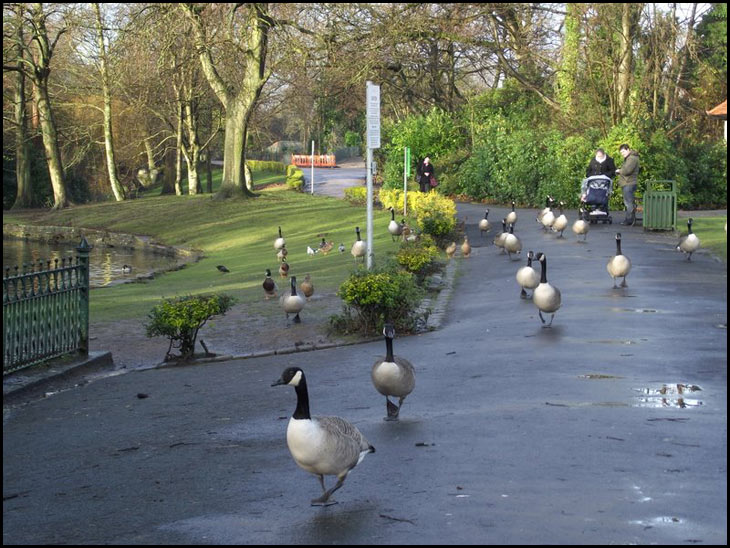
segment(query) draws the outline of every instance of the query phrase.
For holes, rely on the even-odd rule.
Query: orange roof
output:
[[[711,110],[706,112],[708,115],[717,117],[725,119],[727,118],[727,99],[725,101]]]

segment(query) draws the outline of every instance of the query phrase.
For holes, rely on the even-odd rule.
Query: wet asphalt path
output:
[[[577,244],[571,232],[563,241],[538,229],[533,210],[520,210],[517,229],[525,250],[544,251],[548,258],[548,279],[562,290],[563,302],[551,329],[541,329],[534,304],[520,300],[514,273],[525,261],[508,261],[475,228],[484,206],[459,205],[475,250],[469,260],[461,259],[449,310],[440,331],[395,340],[395,350],[417,366],[417,387],[405,402],[399,423],[384,422],[385,402],[370,384],[370,366],[385,344],[375,343],[289,355],[138,372],[109,378],[15,409],[6,416],[3,434],[4,544],[544,544],[727,544],[727,267],[701,252],[689,264],[673,248],[671,237],[623,227],[623,249],[633,262],[627,289],[614,289],[604,265],[614,252],[616,225],[593,226],[586,244]],[[364,459],[334,497],[340,504],[325,508],[309,507],[309,500],[320,493],[317,479],[295,466],[284,442],[287,421],[296,404],[292,388],[269,386],[288,365],[299,365],[307,372],[312,412],[341,415],[357,425],[378,451]],[[507,211],[492,207],[493,222]]]

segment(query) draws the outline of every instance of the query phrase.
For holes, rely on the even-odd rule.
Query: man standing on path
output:
[[[620,169],[616,170],[616,173],[619,177],[619,183],[622,190],[626,213],[625,219],[620,223],[623,225],[633,225],[635,222],[636,207],[635,202],[635,193],[638,181],[638,174],[640,166],[639,155],[636,151],[630,149],[629,144],[622,144],[619,148],[620,155],[625,159]]]

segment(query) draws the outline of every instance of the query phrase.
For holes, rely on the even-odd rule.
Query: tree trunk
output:
[[[60,209],[70,206],[67,196],[64,174],[61,158],[56,127],[52,114],[51,106],[47,86],[47,78],[43,78],[37,85],[38,99],[38,109],[40,116],[40,123],[47,163],[53,191],[54,195],[54,202],[53,209]]]
[[[183,194],[182,189],[182,149],[183,145],[182,141],[183,135],[183,111],[181,103],[178,100],[178,117],[177,128],[176,151],[176,173],[174,186],[176,195],[180,196]]]
[[[48,80],[50,73],[50,63],[54,48],[59,35],[66,30],[61,30],[52,44],[49,39],[45,23],[46,16],[43,11],[43,3],[33,3],[31,10],[33,25],[33,34],[32,41],[36,48],[37,58],[33,60],[33,70],[32,77],[36,93],[35,96],[43,141],[54,197],[54,204],[53,209],[61,209],[70,205],[66,193],[66,186],[56,126],[53,116],[48,88]]]
[[[628,107],[632,77],[633,63],[633,50],[635,23],[635,15],[640,12],[642,4],[636,4],[624,3],[622,6],[622,12],[620,42],[620,60],[617,78],[617,102],[614,122],[619,123],[626,114]]]
[[[206,155],[206,166],[207,188],[207,193],[212,194],[213,190],[213,186],[212,163],[212,154],[209,148]]]
[[[562,52],[562,64],[561,69],[558,75],[558,98],[561,105],[561,110],[566,116],[570,117],[575,114],[574,97],[577,73],[580,39],[580,8],[577,4],[571,3],[566,4],[567,13],[565,19],[565,34]]]
[[[25,94],[25,76],[21,67],[24,54],[23,24],[21,11],[18,18],[17,36],[18,42],[17,46],[18,64],[17,79],[14,94],[15,101],[14,110],[16,129],[16,147],[15,151],[17,191],[16,197],[12,209],[25,208],[32,206],[32,193],[30,163],[30,148],[28,140],[27,117]]]
[[[245,144],[247,129],[248,109],[245,98],[236,97],[226,110],[226,118],[224,144],[224,163],[221,187],[218,193],[218,198],[226,198],[239,195],[250,197],[256,195],[250,191],[246,180],[245,165]]]
[[[99,60],[103,94],[104,108],[104,129],[106,160],[110,184],[116,201],[123,201],[125,197],[123,189],[118,177],[115,161],[114,143],[112,129],[112,109],[111,96],[106,58],[106,50],[104,42],[103,30],[99,3],[94,3],[94,7],[96,15],[97,33],[97,39],[100,58]]]

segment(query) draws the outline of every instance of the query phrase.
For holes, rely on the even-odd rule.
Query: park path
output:
[[[416,388],[406,401],[398,423],[383,422],[386,404],[370,383],[370,365],[384,350],[383,341],[317,351],[143,371],[108,378],[11,410],[3,423],[4,544],[126,544],[727,544],[727,267],[703,251],[689,263],[673,249],[673,238],[622,226],[624,251],[634,263],[626,289],[614,289],[604,266],[614,251],[615,226],[594,226],[585,245],[542,232],[534,221],[535,210],[519,210],[518,232],[525,250],[543,251],[548,256],[549,280],[563,291],[563,304],[551,329],[542,329],[532,302],[520,299],[514,273],[524,260],[510,261],[476,230],[484,205],[458,204],[474,249],[470,259],[456,258],[456,284],[440,330],[395,340],[395,353],[411,360],[417,369]],[[332,508],[311,508],[308,500],[318,493],[318,481],[293,463],[285,443],[286,422],[296,403],[291,388],[270,386],[284,368],[294,364],[306,370],[313,414],[338,414],[353,422],[376,448],[349,476]],[[507,210],[493,207],[491,217],[500,218]]]

